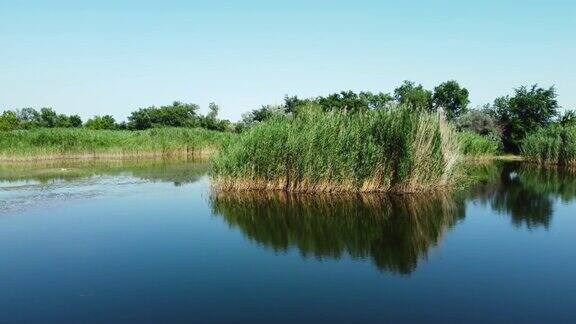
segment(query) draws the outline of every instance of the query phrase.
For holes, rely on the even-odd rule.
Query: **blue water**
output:
[[[416,322],[573,322],[576,303],[576,175],[554,170],[540,170],[517,165],[492,166],[488,173],[494,174],[472,188],[456,193],[416,197],[341,197],[323,198],[274,195],[254,196],[215,194],[211,189],[205,166],[184,162],[140,166],[28,166],[22,170],[2,169],[0,176],[0,230],[0,322],[138,322]],[[91,169],[95,171],[71,176],[75,171]]]

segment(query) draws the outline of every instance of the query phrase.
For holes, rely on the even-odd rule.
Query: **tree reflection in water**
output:
[[[210,197],[214,214],[222,216],[229,225],[239,228],[247,238],[278,251],[286,251],[293,247],[297,248],[303,257],[330,258],[339,258],[346,254],[354,258],[365,258],[370,257],[379,269],[402,274],[409,274],[415,270],[419,261],[427,256],[428,251],[440,241],[443,233],[464,216],[464,206],[463,199],[456,199],[454,195],[442,194],[410,196],[310,196],[279,193],[256,194],[252,193],[215,193]]]
[[[519,227],[524,225],[531,230],[538,227],[549,228],[554,212],[554,203],[557,198],[566,203],[576,199],[576,173],[570,169],[554,167],[547,167],[518,163],[506,163],[501,166],[494,166],[495,170],[499,170],[499,175],[492,181],[487,181],[473,187],[472,196],[485,204],[489,205],[493,211],[510,216],[514,226]]]

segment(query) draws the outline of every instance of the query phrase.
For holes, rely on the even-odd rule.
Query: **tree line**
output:
[[[185,103],[176,101],[169,105],[157,107],[153,106],[139,109],[131,113],[127,122],[117,122],[112,115],[95,116],[83,122],[79,115],[72,115],[58,114],[51,108],[42,108],[38,110],[31,108],[4,111],[0,117],[0,130],[9,130],[41,128],[78,128],[83,127],[95,130],[112,130],[116,129],[137,130],[142,130],[157,127],[199,127],[219,131],[232,131],[232,122],[218,119],[219,107],[214,103],[209,103],[209,112],[205,115],[198,114],[199,106],[195,104]]]
[[[410,81],[405,81],[391,93],[380,93],[344,91],[324,96],[306,99],[301,99],[296,96],[285,96],[283,105],[264,105],[243,115],[239,128],[245,128],[279,115],[297,114],[306,109],[313,109],[329,112],[339,111],[349,113],[354,113],[374,109],[387,109],[399,105],[403,105],[426,112],[442,112],[448,122],[453,123],[459,131],[469,131],[484,136],[489,136],[498,139],[506,152],[517,153],[524,138],[538,129],[555,124],[566,125],[576,125],[576,113],[572,110],[567,110],[561,115],[555,87],[543,88],[535,84],[531,86],[523,86],[513,89],[513,94],[498,97],[491,103],[476,107],[470,107],[469,91],[453,79],[442,83],[430,91],[421,85]]]
[[[79,116],[59,114],[49,107],[38,110],[31,108],[4,111],[0,118],[0,130],[29,129],[39,127],[83,127],[91,129],[116,129],[141,130],[156,127],[199,127],[219,131],[230,131],[241,132],[258,123],[263,122],[277,115],[297,115],[303,111],[313,109],[326,112],[342,112],[351,114],[373,109],[387,109],[399,105],[403,105],[426,112],[443,112],[447,120],[452,123],[460,130],[498,138],[507,152],[518,152],[522,140],[529,134],[540,128],[555,124],[567,125],[576,124],[576,113],[570,110],[561,115],[555,87],[543,88],[537,85],[517,87],[512,94],[499,97],[492,103],[479,107],[470,107],[469,91],[453,79],[437,85],[432,91],[411,81],[405,81],[391,93],[381,92],[377,93],[367,92],[342,91],[324,96],[302,99],[295,96],[285,96],[282,105],[264,105],[243,114],[241,122],[235,123],[218,118],[219,106],[210,102],[208,114],[204,115],[198,113],[199,105],[176,101],[167,106],[141,108],[131,113],[127,121],[118,123],[111,115],[96,116],[83,123]]]

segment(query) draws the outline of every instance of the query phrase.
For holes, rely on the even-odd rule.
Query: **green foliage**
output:
[[[213,150],[229,140],[231,134],[195,128],[156,128],[144,131],[112,130],[93,130],[82,128],[40,128],[29,130],[20,130],[5,132],[0,132],[0,160],[18,160],[64,158],[75,157],[95,157],[106,156],[115,157],[132,156],[136,157],[143,156],[201,154],[203,150]]]
[[[17,115],[20,122],[21,128],[27,129],[31,128],[38,127],[41,125],[42,121],[41,117],[40,112],[39,112],[33,108],[24,108],[22,109],[17,111]]]
[[[412,108],[418,109],[422,109],[430,111],[434,109],[432,102],[432,92],[423,88],[420,84],[416,86],[414,82],[409,81],[405,80],[403,84],[394,90],[394,94],[395,98],[400,104],[408,106]]]
[[[435,110],[441,109],[445,112],[446,118],[449,121],[454,120],[464,113],[466,112],[469,102],[468,95],[469,97],[468,89],[460,87],[457,81],[451,80],[441,84],[435,88],[432,100],[433,106]]]
[[[81,127],[82,125],[82,121],[79,115],[72,115],[68,117],[68,122],[69,120],[70,127]]]
[[[325,111],[338,111],[355,113],[358,112],[362,112],[371,109],[376,109],[387,108],[394,99],[388,94],[382,93],[374,94],[370,92],[361,92],[358,94],[352,91],[341,91],[343,92],[331,94],[325,97],[319,97],[313,100]]]
[[[501,152],[501,142],[499,137],[491,135],[480,135],[476,133],[468,131],[458,133],[459,144],[460,146],[460,151],[463,155],[468,156],[476,157],[483,156],[495,156]]]
[[[456,120],[456,126],[459,131],[464,131],[473,132],[477,134],[486,136],[489,135],[496,137],[500,137],[500,130],[495,119],[491,115],[484,111],[475,109],[471,109],[461,116]]]
[[[12,111],[4,111],[2,115],[0,115],[0,131],[8,131],[13,130],[18,128],[19,122],[16,113]]]
[[[205,116],[198,116],[198,126],[206,129],[220,131],[228,131],[232,129],[232,126],[229,120],[219,120],[218,118],[219,106],[213,102],[209,104],[209,113]]]
[[[552,125],[546,128],[542,128],[526,137],[522,144],[521,151],[522,155],[533,161],[541,163],[551,163],[555,164],[572,165],[576,164],[576,127],[570,126],[565,127],[560,125]]]
[[[452,178],[452,169],[458,157],[456,137],[437,115],[432,115],[405,108],[383,110],[371,110],[357,114],[311,112],[294,116],[275,117],[252,128],[224,147],[213,160],[213,174],[222,189],[281,189],[293,191],[416,191],[447,184]]]
[[[259,108],[251,111],[242,115],[242,124],[244,124],[244,129],[254,125],[268,120],[275,116],[281,116],[285,114],[285,106],[268,105],[264,105]]]
[[[496,118],[500,124],[503,130],[503,141],[505,149],[512,152],[518,152],[522,142],[527,135],[541,127],[545,127],[549,125],[557,114],[559,106],[556,99],[557,95],[554,86],[546,89],[534,85],[529,88],[525,86],[515,89],[515,93],[513,97],[500,97],[495,100],[492,113]]]
[[[46,127],[56,127],[56,126],[58,122],[58,116],[55,111],[51,108],[41,108],[40,113],[40,120],[41,126]]]
[[[95,116],[92,118],[87,120],[85,127],[89,129],[96,130],[109,130],[116,129],[117,125],[115,119],[110,115],[106,115],[102,116]]]
[[[559,123],[563,126],[576,126],[576,112],[573,110],[568,110],[566,111],[565,111],[561,117],[560,116]]]
[[[306,103],[308,101],[299,99],[297,96],[287,96],[287,94],[284,98],[284,109],[286,113],[295,113],[299,106],[300,106]]]
[[[356,93],[352,91],[343,91],[338,93],[334,93],[327,96],[323,96],[307,99],[300,99],[296,96],[284,96],[284,105],[264,105],[247,113],[242,115],[242,122],[236,126],[236,132],[242,132],[257,124],[268,120],[274,117],[286,115],[296,115],[302,112],[308,112],[311,110],[329,112],[343,112],[352,113],[363,112],[373,109],[384,109],[392,107],[394,99],[391,95],[382,92],[378,93],[364,92]]]
[[[10,116],[11,120],[11,126],[8,128],[4,127],[3,130],[26,129],[41,127],[58,127],[62,128],[75,127],[80,127],[82,124],[81,118],[77,115],[68,116],[63,114],[57,114],[52,108],[42,108],[40,112],[32,108],[22,108],[24,109],[13,111],[5,111],[6,116]]]
[[[198,105],[183,103],[176,101],[171,105],[167,106],[142,108],[136,111],[132,112],[128,119],[129,121],[128,126],[133,129],[141,130],[159,126],[182,127],[189,127],[194,126],[197,121],[197,110],[199,109]]]

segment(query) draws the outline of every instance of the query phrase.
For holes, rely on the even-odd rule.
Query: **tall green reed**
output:
[[[286,117],[278,117],[257,126],[231,141],[213,158],[212,173],[216,187],[223,190],[282,190],[298,192],[407,192],[420,191],[449,184],[454,176],[454,167],[459,157],[457,137],[439,115],[426,113],[405,107],[399,107],[388,110],[378,110],[349,114],[341,112],[325,113],[312,112]]]
[[[156,155],[154,156],[173,155],[189,155],[200,154],[204,151],[216,148],[228,140],[231,134],[200,129],[174,128],[159,128],[142,131],[104,130],[98,130],[63,128],[53,128],[51,129],[41,129],[0,132],[0,160],[36,160],[60,158],[118,157]]]
[[[523,142],[521,148],[521,154],[531,161],[544,164],[576,165],[576,127],[566,127],[558,125],[554,125],[539,130],[534,133],[527,136]]]

